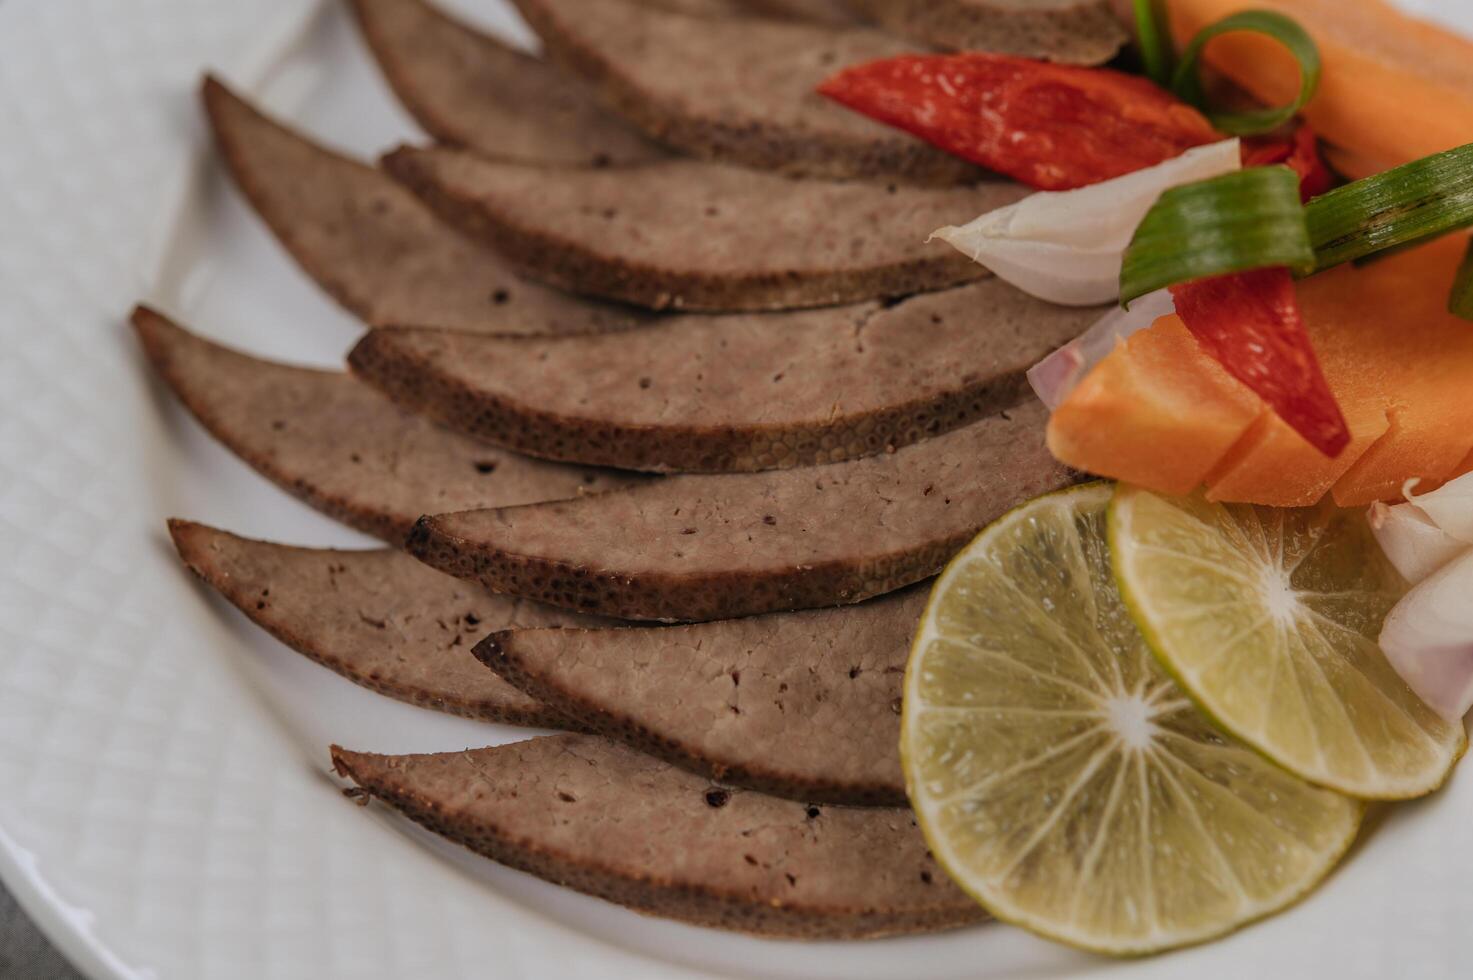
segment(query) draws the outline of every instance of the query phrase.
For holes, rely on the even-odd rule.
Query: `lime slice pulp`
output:
[[[1302,778],[1347,794],[1374,800],[1419,796],[1440,787],[1467,745],[1463,725],[1446,722],[1419,700],[1395,672],[1376,643],[1383,619],[1408,588],[1375,541],[1363,512],[1339,509],[1328,503],[1311,508],[1289,509],[1211,503],[1200,497],[1174,498],[1123,486],[1116,491],[1109,518],[1110,547],[1119,588],[1155,655],[1195,701],[1224,729]]]

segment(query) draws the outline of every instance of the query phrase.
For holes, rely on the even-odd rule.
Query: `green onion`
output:
[[[1265,10],[1248,10],[1227,17],[1201,30],[1192,40],[1182,55],[1171,84],[1174,92],[1184,100],[1207,111],[1208,118],[1218,130],[1233,135],[1254,135],[1270,131],[1287,122],[1310,101],[1318,87],[1321,73],[1321,62],[1318,47],[1308,33],[1293,19],[1277,12]],[[1207,43],[1220,35],[1240,31],[1262,33],[1281,43],[1298,60],[1301,78],[1300,90],[1295,100],[1281,107],[1238,113],[1215,113],[1206,110],[1206,100],[1199,68],[1200,56]]]
[[[1200,278],[1267,267],[1287,266],[1300,275],[1314,270],[1316,264],[1300,199],[1300,177],[1287,166],[1254,167],[1165,191],[1143,220],[1125,254],[1121,277],[1122,304],[1163,287]]]
[[[1414,161],[1389,171],[1342,186],[1312,200],[1306,208],[1309,232],[1317,254],[1317,268],[1324,269],[1391,249],[1414,246],[1473,224],[1473,143]]]
[[[1169,87],[1172,76],[1173,49],[1170,36],[1168,16],[1163,0],[1133,0],[1138,42],[1146,75],[1162,87]]]
[[[1449,302],[1449,312],[1465,320],[1473,320],[1473,241],[1470,242],[1456,277]]]

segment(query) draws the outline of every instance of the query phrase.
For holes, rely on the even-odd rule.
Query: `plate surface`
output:
[[[384,751],[449,750],[525,737],[525,732],[442,717],[375,697],[285,651],[191,581],[172,554],[162,522],[174,514],[271,539],[310,545],[371,545],[283,495],[219,448],[152,382],[123,320],[133,301],[146,297],[206,334],[267,357],[335,367],[360,330],[293,267],[210,159],[192,91],[201,67],[211,65],[326,140],[365,157],[418,134],[379,81],[340,8],[284,0],[0,0],[0,616],[0,875],[68,956],[92,977],[203,980],[732,976],[1001,978],[1131,976],[1458,977],[1469,972],[1458,935],[1473,915],[1473,782],[1460,776],[1439,797],[1393,811],[1366,835],[1345,867],[1303,906],[1219,944],[1125,966],[1072,953],[1003,927],[867,944],[771,943],[647,919],[473,858],[382,812],[349,806],[328,774],[327,743]],[[467,17],[525,41],[527,33],[500,0],[457,0]],[[1473,31],[1473,13],[1459,0],[1406,4]]]

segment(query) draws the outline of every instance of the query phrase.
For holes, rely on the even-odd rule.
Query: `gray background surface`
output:
[[[36,929],[4,888],[0,885],[0,980],[81,980],[80,976]]]

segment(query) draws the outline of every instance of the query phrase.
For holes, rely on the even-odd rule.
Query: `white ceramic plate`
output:
[[[770,943],[647,919],[476,859],[387,815],[346,804],[328,774],[327,743],[384,751],[448,750],[524,737],[525,733],[443,717],[381,699],[311,665],[267,638],[185,576],[162,531],[167,515],[187,516],[248,534],[308,545],[369,544],[278,492],[214,444],[151,381],[123,320],[133,301],[147,297],[204,333],[272,358],[335,366],[360,330],[289,262],[210,159],[192,91],[202,65],[213,65],[325,139],[366,156],[416,133],[372,70],[341,10],[293,0],[0,0],[0,667],[0,875],[56,943],[91,977],[214,980],[724,976],[1006,978],[1094,977],[1124,970],[1143,977],[1456,977],[1472,971],[1460,941],[1473,907],[1473,783],[1461,777],[1435,799],[1398,809],[1367,834],[1346,867],[1300,908],[1212,946],[1125,966],[1072,953],[1005,927],[867,944]],[[523,39],[527,34],[499,0],[459,0],[465,15]],[[1466,0],[1421,0],[1417,7],[1473,29]]]

